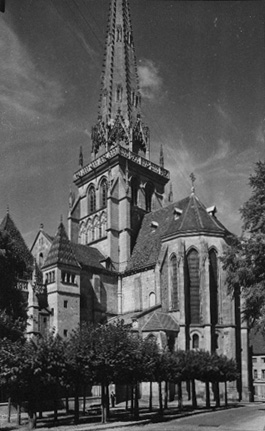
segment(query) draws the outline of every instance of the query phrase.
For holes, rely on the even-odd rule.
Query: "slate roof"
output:
[[[149,319],[143,327],[142,330],[143,332],[162,331],[179,331],[179,326],[177,322],[174,318],[174,317],[169,314],[161,312],[156,312],[155,312],[151,315]]]
[[[183,235],[208,234],[225,237],[231,235],[216,217],[208,213],[205,206],[201,203],[197,197],[192,193],[190,196],[183,199],[157,211],[145,214],[132,255],[127,266],[127,271],[139,269],[156,264],[161,247],[161,240],[172,235],[182,236]],[[179,215],[174,212],[175,207],[183,212]],[[158,224],[155,228],[151,222],[155,222]]]
[[[265,334],[260,331],[257,331],[253,329],[250,331],[249,340],[250,347],[251,345],[253,349],[253,355],[265,355]]]
[[[72,245],[68,237],[65,229],[63,223],[60,223],[57,233],[52,243],[48,254],[43,266],[43,268],[54,265],[62,264],[74,267],[80,267],[78,262],[73,251]]]
[[[11,239],[13,240],[19,255],[20,256],[22,257],[27,267],[27,270],[32,270],[33,268],[33,261],[34,261],[33,257],[28,248],[20,232],[13,221],[9,213],[7,213],[0,225],[0,231],[4,231],[8,233]]]
[[[105,267],[99,262],[105,259],[101,252],[97,249],[96,248],[85,245],[73,243],[71,241],[71,245],[75,256],[77,261],[78,261],[81,266],[91,267],[106,271]]]

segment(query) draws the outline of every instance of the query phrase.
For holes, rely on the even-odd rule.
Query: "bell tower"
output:
[[[165,169],[161,160],[159,165],[150,162],[150,133],[141,116],[141,97],[128,0],[110,0],[109,12],[97,122],[92,128],[91,141],[92,141],[91,162],[86,165],[80,163],[80,168],[74,175],[74,182],[78,188],[79,195],[75,202],[71,202],[69,214],[69,235],[72,240],[97,247],[106,256],[114,269],[120,272],[125,270],[137,237],[143,216],[147,212],[163,207],[164,188],[169,179],[169,172]]]

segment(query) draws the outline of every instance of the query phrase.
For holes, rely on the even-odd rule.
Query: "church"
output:
[[[44,333],[52,328],[64,338],[82,321],[101,323],[119,318],[144,337],[151,334],[156,337],[160,345],[175,350],[203,349],[236,358],[241,376],[237,386],[238,397],[247,399],[249,359],[248,346],[248,329],[246,323],[241,321],[239,296],[230,296],[227,291],[221,257],[231,238],[231,234],[218,219],[215,204],[207,209],[196,194],[195,177],[191,174],[191,189],[190,194],[173,203],[172,187],[167,197],[165,187],[170,180],[170,173],[164,166],[163,148],[161,147],[159,164],[154,163],[150,158],[151,146],[149,129],[141,117],[141,95],[128,0],[111,0],[109,13],[98,114],[91,136],[91,159],[89,163],[84,163],[81,147],[79,157],[79,167],[72,178],[77,191],[69,195],[68,226],[61,221],[53,237],[41,226],[30,250],[34,261],[32,276],[21,288],[28,292],[29,334]],[[40,268],[43,281],[37,281],[36,274]],[[8,214],[9,224],[14,222]]]

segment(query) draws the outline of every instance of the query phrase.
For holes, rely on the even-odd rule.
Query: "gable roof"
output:
[[[174,318],[174,317],[167,313],[159,312],[156,311],[151,315],[149,319],[143,327],[142,330],[143,332],[162,331],[179,331],[179,326],[177,322]]]
[[[0,231],[5,232],[7,232],[10,237],[13,241],[18,251],[19,256],[21,256],[27,267],[27,270],[32,270],[33,268],[33,261],[34,261],[33,257],[28,248],[20,232],[16,226],[9,213],[7,213],[0,225]]]
[[[55,237],[50,236],[48,233],[43,230],[43,228],[40,228],[34,240],[30,249],[30,251],[32,251],[40,235],[43,234],[44,238],[45,237],[51,244],[54,238]]]
[[[71,242],[68,238],[66,231],[62,222],[61,222],[58,228],[57,233],[52,243],[46,259],[42,268],[45,268],[49,266],[61,264],[79,268],[80,266],[77,260],[73,251]]]
[[[154,212],[149,213],[144,216],[141,228],[139,232],[136,244],[126,270],[129,271],[151,266],[156,264],[160,251],[162,238],[166,238],[172,236],[179,236],[205,234],[224,237],[230,235],[228,231],[216,217],[208,213],[206,208],[193,193],[191,195],[166,207]]]

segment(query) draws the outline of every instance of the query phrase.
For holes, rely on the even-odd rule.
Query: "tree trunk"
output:
[[[65,399],[65,404],[66,414],[69,414],[69,398],[67,393]]]
[[[77,424],[79,423],[79,391],[77,387],[75,391],[74,404],[74,423]]]
[[[109,389],[109,385],[106,385],[106,414],[108,419],[110,415],[110,404]]]
[[[209,381],[207,381],[205,382],[206,396],[206,408],[210,408],[210,390]]]
[[[106,399],[106,386],[103,382],[101,385],[102,391],[101,395],[102,403],[102,421],[100,422],[104,423],[102,424],[107,423],[107,416]]]
[[[29,406],[28,417],[28,426],[29,430],[35,429],[36,427],[36,412],[30,407]]]
[[[163,404],[162,389],[162,383],[163,382],[159,381],[159,412],[162,416],[163,414]]]
[[[21,407],[20,403],[17,403],[17,418],[16,422],[18,426],[21,425]]]
[[[190,384],[190,380],[186,381],[186,388],[188,395],[188,399],[190,402],[191,398],[191,393]]]
[[[165,388],[164,399],[164,408],[167,409],[168,407],[168,383],[166,380],[165,384]]]
[[[83,415],[85,415],[86,411],[86,387],[84,384],[83,391]]]
[[[131,384],[131,414],[133,414],[134,410],[134,386],[135,385]]]
[[[193,379],[191,380],[192,390],[192,405],[193,409],[196,409],[197,407],[197,402],[196,391],[196,387],[195,380]]]
[[[224,382],[225,388],[225,406],[227,407],[228,406],[228,402],[227,387],[227,381]]]
[[[125,407],[126,411],[128,410],[128,406],[129,396],[129,387],[130,386],[126,385],[126,403]]]
[[[139,397],[138,399],[139,395],[138,388],[138,383],[136,383],[135,386],[135,399],[134,412],[134,416],[135,420],[138,420],[139,418]]]
[[[152,412],[152,382],[150,382],[150,386],[149,397],[149,411]]]
[[[220,397],[219,386],[219,382],[216,382],[215,385],[216,403],[216,407],[220,407]]]
[[[58,409],[57,400],[57,396],[54,400],[54,424],[56,424],[58,420]]]
[[[9,397],[8,400],[8,407],[7,422],[10,423],[11,421],[11,397]]]
[[[182,390],[182,382],[178,382],[178,407],[180,411],[182,410],[183,406]]]

